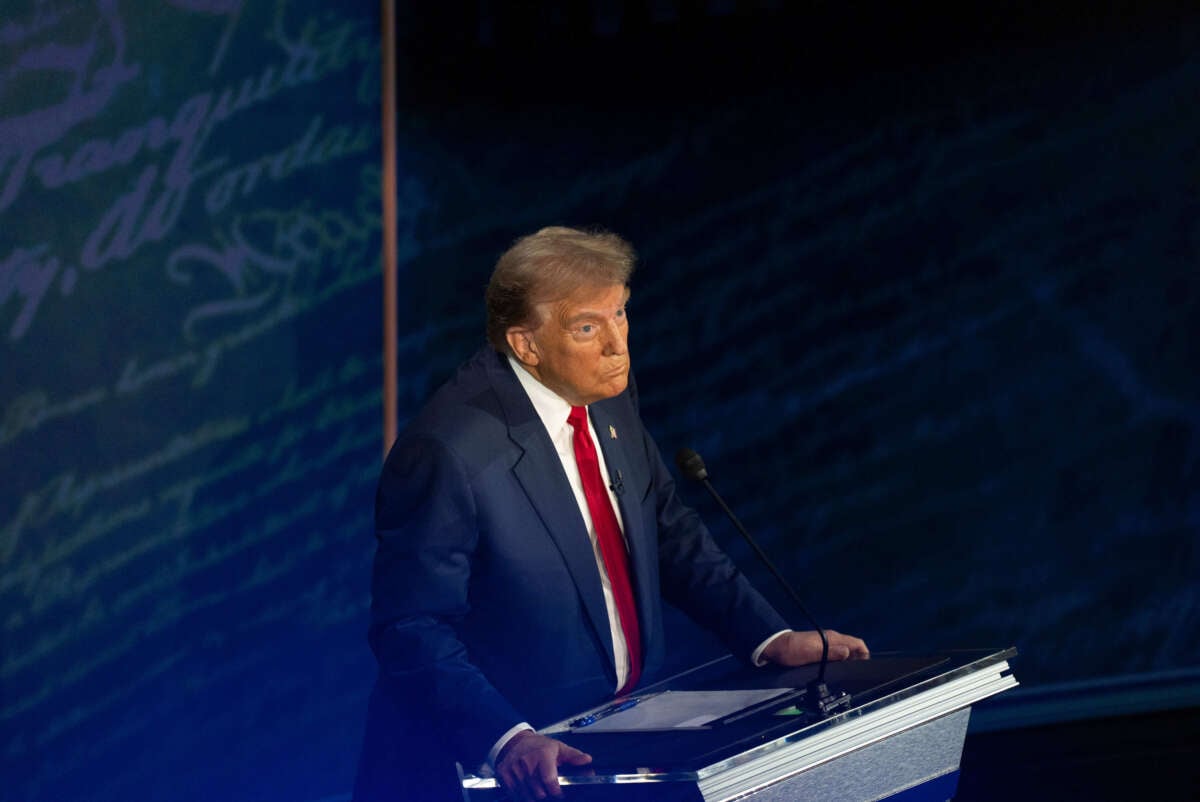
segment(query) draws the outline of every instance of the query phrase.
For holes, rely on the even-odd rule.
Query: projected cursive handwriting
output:
[[[20,194],[31,170],[48,189],[61,186],[66,161],[62,156],[34,161],[37,153],[62,138],[80,123],[94,118],[108,105],[118,89],[139,75],[139,67],[125,62],[126,40],[124,30],[112,0],[96,4],[105,22],[90,29],[88,38],[82,43],[35,45],[16,54],[13,65],[4,76],[6,89],[26,83],[41,87],[33,97],[54,100],[51,104],[0,119],[0,212],[10,207]],[[96,146],[83,145],[70,162],[76,172],[83,173],[85,162],[97,157]],[[8,91],[7,96],[17,96],[15,92]]]
[[[361,267],[364,261],[375,261],[369,254],[374,245],[378,221],[373,218],[356,219],[337,209],[314,210],[306,203],[293,210],[260,210],[235,220],[222,247],[190,243],[176,249],[167,260],[167,275],[178,284],[190,284],[202,274],[220,276],[226,288],[225,297],[196,305],[183,319],[183,332],[190,339],[201,339],[201,326],[252,316],[258,319],[266,306],[300,302],[336,282],[347,268]]]
[[[211,75],[215,74],[224,58],[230,41],[243,12],[244,0],[168,0],[172,6],[190,11],[228,17],[227,24],[215,49],[207,72]]]
[[[12,208],[32,185],[55,193],[118,170],[137,170],[116,188],[115,195],[83,239],[76,259],[62,253],[68,244],[25,244],[0,255],[0,310],[15,300],[18,311],[7,333],[11,342],[25,337],[56,280],[63,297],[73,293],[81,276],[130,259],[145,246],[164,241],[177,227],[197,182],[218,170],[227,168],[206,201],[211,213],[222,210],[235,195],[246,195],[263,179],[278,180],[300,170],[314,168],[336,158],[367,151],[376,139],[371,126],[322,128],[322,118],[316,117],[303,137],[283,150],[236,165],[228,155],[202,156],[206,144],[223,123],[288,91],[322,80],[332,72],[375,62],[371,41],[358,23],[332,20],[325,27],[309,19],[296,34],[289,34],[280,15],[268,36],[284,53],[283,59],[265,65],[260,72],[220,89],[197,92],[180,103],[171,117],[156,115],[110,136],[96,135],[79,144],[55,149],[77,125],[98,115],[114,98],[116,91],[140,75],[139,65],[126,63],[123,28],[112,4],[103,3],[108,12],[107,38],[102,48],[96,32],[88,42],[74,47],[31,48],[18,56],[10,78],[45,81],[68,75],[68,85],[52,104],[0,120],[0,212]]]

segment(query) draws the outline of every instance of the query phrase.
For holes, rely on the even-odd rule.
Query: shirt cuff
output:
[[[789,629],[784,629],[771,635],[762,642],[754,651],[751,657],[751,661],[753,665],[759,667],[767,665],[769,661],[765,660],[761,657],[762,653],[767,647],[772,642],[781,635],[794,631]]]
[[[531,725],[526,722],[521,722],[513,727],[501,736],[489,752],[487,758],[488,765],[495,769],[495,761],[506,744],[514,737],[521,732],[527,730],[534,731]]]

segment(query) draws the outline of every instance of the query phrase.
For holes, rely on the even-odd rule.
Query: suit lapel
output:
[[[634,478],[639,474],[629,456],[628,449],[632,447],[636,429],[628,428],[626,440],[621,440],[621,433],[624,428],[605,402],[599,402],[589,408],[595,430],[612,481],[624,488],[616,495],[625,529],[624,534],[629,547],[632,568],[635,579],[635,592],[643,640],[654,630],[648,615],[653,603],[645,603],[656,591],[651,568],[658,562],[650,557],[655,546],[641,513],[641,483]]]
[[[612,678],[616,679],[612,641],[602,587],[592,546],[561,462],[537,413],[503,357],[500,363],[490,370],[491,380],[507,419],[510,439],[524,452],[513,467],[513,473],[561,555],[576,587],[595,633],[602,643]]]

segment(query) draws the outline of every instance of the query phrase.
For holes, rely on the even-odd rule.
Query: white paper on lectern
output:
[[[698,728],[769,700],[793,692],[789,687],[766,689],[707,691],[666,691],[640,699],[636,706],[604,717],[592,724],[577,729],[582,732],[642,731]]]

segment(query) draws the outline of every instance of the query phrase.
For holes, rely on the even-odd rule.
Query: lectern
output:
[[[958,651],[927,655],[892,653],[873,656],[871,660],[829,664],[825,680],[832,690],[849,693],[849,706],[826,718],[806,711],[805,689],[816,673],[814,666],[794,669],[748,669],[727,656],[642,689],[635,697],[648,708],[686,700],[759,700],[709,719],[702,714],[671,724],[608,706],[584,712],[541,730],[593,755],[588,772],[561,776],[566,800],[597,800],[691,802],[818,800],[822,802],[944,802],[954,797],[971,704],[1018,685],[1007,662],[1017,653],[1011,649]],[[465,802],[497,802],[505,797],[492,778],[463,774],[462,783]]]

